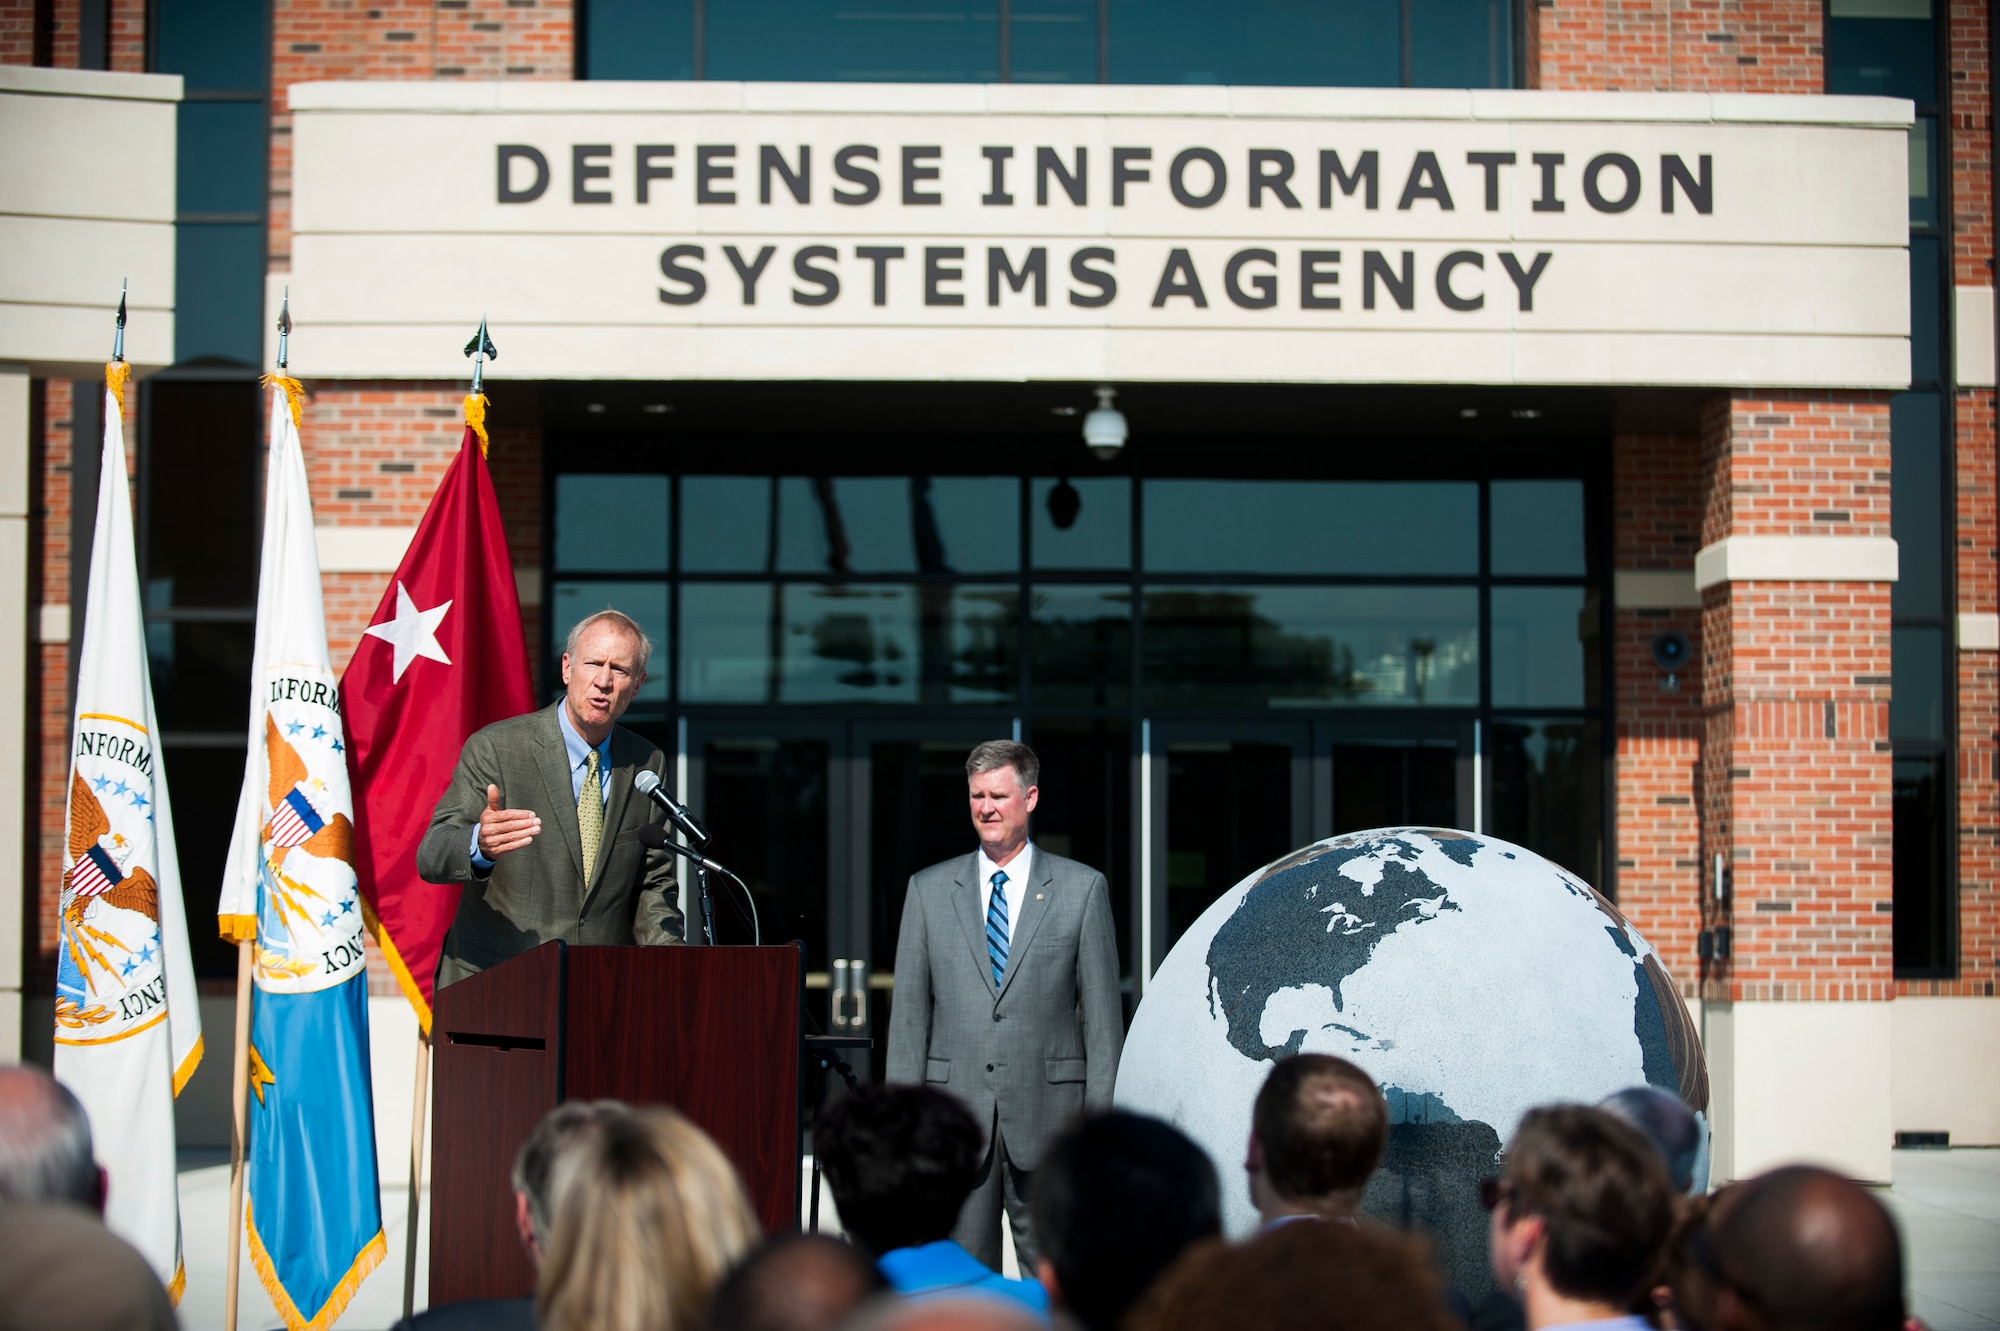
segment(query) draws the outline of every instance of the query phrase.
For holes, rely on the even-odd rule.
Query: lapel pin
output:
[[[1037,893],[1035,900],[1043,900],[1045,895],[1041,893]]]

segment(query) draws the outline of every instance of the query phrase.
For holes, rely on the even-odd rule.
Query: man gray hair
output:
[[[91,1129],[87,1114],[74,1094],[40,1069],[26,1064],[0,1068],[0,1202],[19,1204],[65,1202],[96,1210],[101,1203],[100,1176],[94,1159]]]
[[[573,659],[577,656],[580,641],[585,632],[599,623],[612,625],[631,636],[638,646],[637,657],[637,669],[641,676],[646,674],[652,648],[651,640],[634,619],[614,609],[606,608],[582,618],[572,627],[567,635],[564,652]]]
[[[1033,750],[1024,744],[1007,740],[992,740],[980,744],[971,751],[966,764],[967,779],[1005,767],[1013,767],[1023,790],[1039,785],[1039,761]]]
[[[593,1101],[565,1101],[539,1119],[519,1149],[512,1169],[511,1184],[516,1194],[524,1200],[531,1234],[522,1234],[524,1241],[531,1238],[536,1254],[547,1250],[550,1220],[550,1187],[555,1161],[566,1149],[592,1135],[603,1123],[630,1110],[622,1101],[608,1099]]]

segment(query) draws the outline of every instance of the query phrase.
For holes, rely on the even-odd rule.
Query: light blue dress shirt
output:
[[[573,800],[580,800],[591,746],[573,726],[566,704],[557,708],[559,725],[569,762]],[[610,731],[596,747],[599,754],[600,799],[608,804],[608,787],[611,766],[609,757]],[[490,871],[494,862],[483,855],[479,848],[479,829],[476,824],[471,833],[471,861],[475,871],[482,875]]]

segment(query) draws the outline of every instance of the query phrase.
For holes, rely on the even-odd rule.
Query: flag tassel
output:
[[[224,1331],[234,1331],[237,1327],[241,1254],[244,1231],[244,1170],[245,1164],[251,1007],[253,935],[238,939],[239,970],[236,999],[233,1059],[230,1205],[227,1241]]]

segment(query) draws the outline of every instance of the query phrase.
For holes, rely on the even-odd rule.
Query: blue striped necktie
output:
[[[998,988],[1004,975],[1009,953],[1008,928],[1008,904],[1004,886],[1009,878],[1003,870],[996,870],[991,879],[992,887],[986,921],[986,938],[994,985]]]

